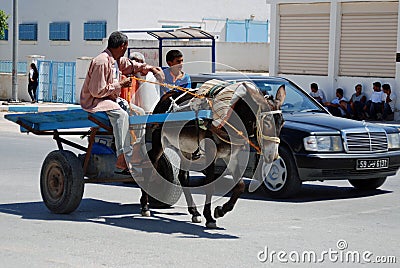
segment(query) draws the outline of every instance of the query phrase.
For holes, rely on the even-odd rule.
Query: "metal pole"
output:
[[[18,102],[18,42],[18,32],[19,28],[18,21],[18,0],[13,0],[13,42],[12,63],[12,101]]]

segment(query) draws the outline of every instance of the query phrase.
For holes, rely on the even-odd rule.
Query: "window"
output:
[[[35,23],[24,23],[19,25],[19,40],[24,41],[37,41],[37,24]]]
[[[84,40],[93,41],[97,40],[101,40],[104,38],[106,38],[106,25],[107,27],[106,21],[95,21],[91,22],[88,22],[84,23]]]
[[[69,41],[70,39],[70,23],[68,22],[54,22],[49,24],[49,39],[53,41]]]
[[[245,20],[226,20],[226,41],[229,42],[268,42],[268,27],[269,21],[255,21],[247,19]]]
[[[1,35],[0,40],[6,40],[7,42],[8,38],[8,29],[5,29],[4,32],[4,36],[2,36]]]

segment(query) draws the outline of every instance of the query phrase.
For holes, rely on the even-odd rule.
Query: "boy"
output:
[[[382,118],[383,109],[383,105],[385,101],[385,97],[383,92],[381,90],[381,83],[379,82],[374,82],[373,85],[373,90],[374,90],[370,97],[370,100],[368,100],[364,108],[365,113],[366,111],[366,116],[371,118],[373,120],[381,120]]]
[[[385,99],[383,115],[383,119],[386,120],[393,120],[394,118],[394,111],[397,97],[396,94],[391,91],[391,88],[389,84],[383,84],[382,87],[383,91],[385,94],[386,95]]]
[[[328,110],[332,115],[340,117],[344,117],[346,116],[347,106],[347,100],[343,95],[344,93],[342,88],[337,88],[336,91],[336,98],[334,99],[330,102],[325,102],[324,104],[328,109]]]
[[[170,50],[166,55],[166,61],[169,67],[169,68],[163,70],[164,72],[165,78],[164,82],[167,84],[173,85],[185,88],[191,88],[191,81],[190,76],[186,73],[182,71],[183,63],[183,55],[181,51],[177,50]],[[160,87],[160,98],[167,92],[171,90],[165,87]]]

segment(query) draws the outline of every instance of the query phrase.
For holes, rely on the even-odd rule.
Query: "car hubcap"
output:
[[[264,174],[268,171],[264,170],[268,165],[263,164],[263,172],[264,183],[268,190],[273,191],[277,191],[281,190],[284,186],[286,182],[287,176],[287,172],[285,163],[282,158],[279,158],[273,162],[271,167],[267,175]]]

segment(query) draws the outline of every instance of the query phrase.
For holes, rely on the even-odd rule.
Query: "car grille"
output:
[[[364,132],[353,132],[345,133],[345,144],[346,152],[351,153],[376,152],[383,152],[388,150],[388,144],[387,139],[386,132],[382,131],[367,131],[367,133],[364,129]]]

